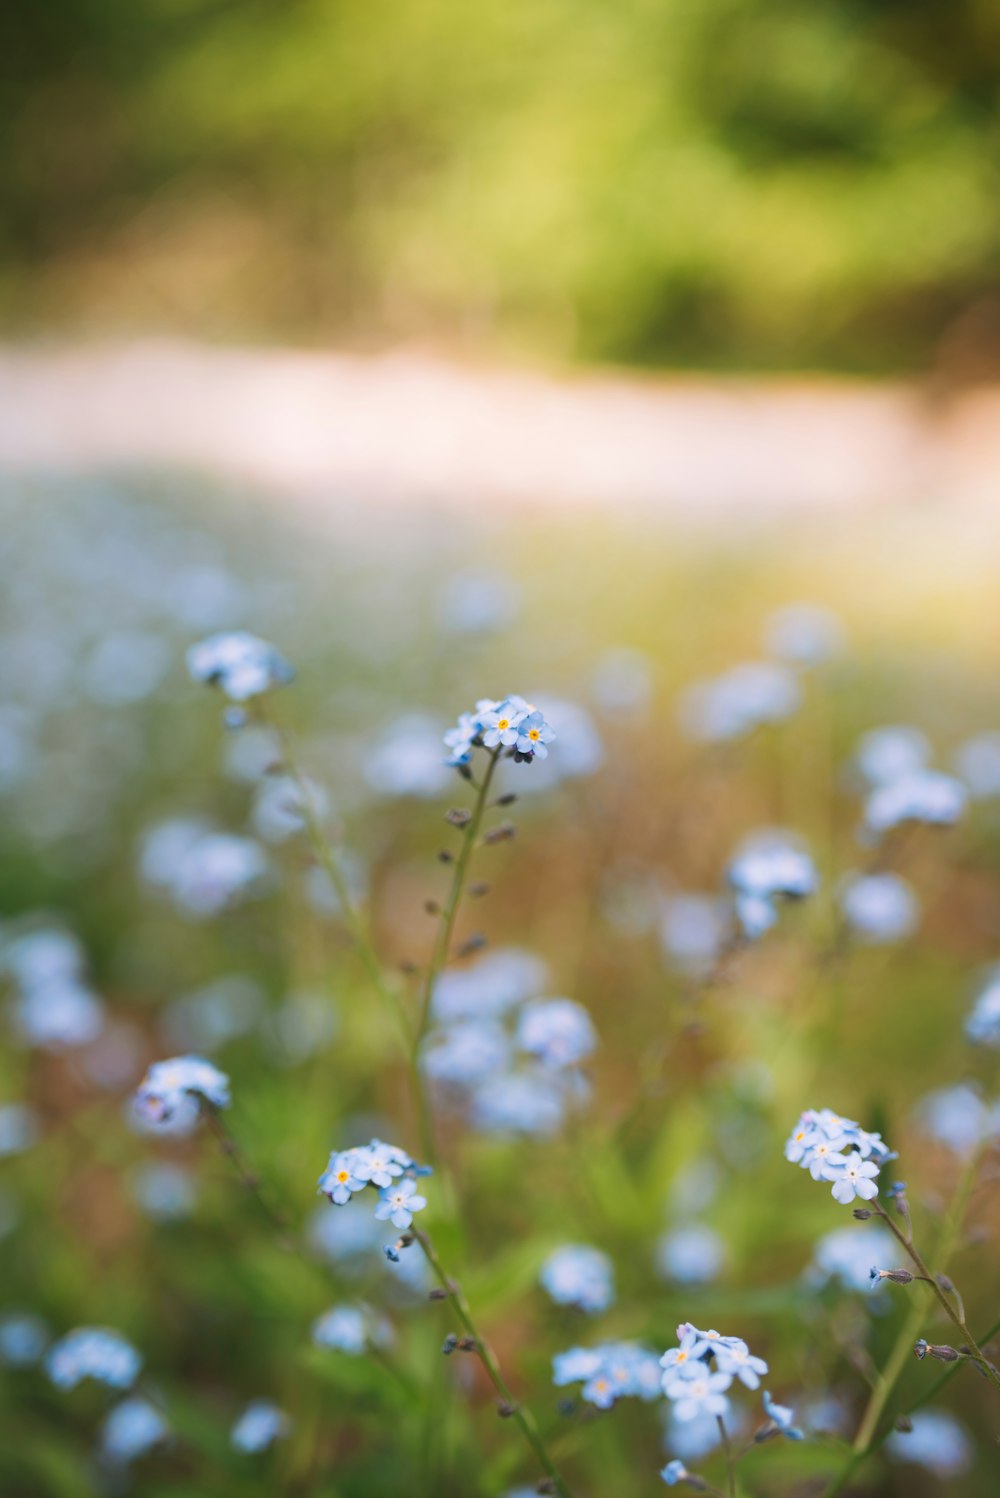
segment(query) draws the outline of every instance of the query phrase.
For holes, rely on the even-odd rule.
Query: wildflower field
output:
[[[1000,1423],[997,1143],[1000,1132],[1000,717],[995,537],[957,533],[940,513],[693,538],[632,518],[311,512],[166,477],[4,484],[0,563],[0,1494],[7,1498],[139,1493],[154,1498],[397,1498],[638,1497],[672,1487],[737,1498],[997,1493]]]

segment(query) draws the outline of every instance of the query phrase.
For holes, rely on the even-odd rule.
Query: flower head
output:
[[[535,710],[527,714],[518,724],[515,745],[519,756],[523,758],[536,757],[544,760],[548,754],[547,745],[556,737],[554,729],[547,723],[541,712]]]
[[[426,1198],[417,1193],[416,1182],[408,1176],[379,1191],[380,1200],[374,1215],[380,1220],[389,1220],[401,1231],[412,1225],[413,1214],[424,1209],[427,1204]]]
[[[605,1311],[614,1301],[613,1271],[610,1260],[596,1248],[584,1245],[567,1245],[554,1251],[546,1260],[540,1272],[540,1280],[543,1287],[557,1304],[574,1305],[590,1313]]]
[[[266,1449],[278,1439],[287,1436],[291,1428],[291,1422],[288,1416],[270,1401],[262,1399],[250,1402],[231,1429],[230,1440],[234,1448],[248,1454],[255,1454]]]
[[[794,1410],[777,1404],[772,1399],[768,1391],[763,1393],[763,1405],[770,1422],[770,1429],[765,1433],[770,1434],[778,1434],[795,1441],[800,1441],[804,1439],[803,1431],[794,1425]]]
[[[136,1396],[122,1401],[111,1410],[102,1426],[100,1440],[102,1453],[109,1461],[121,1464],[137,1459],[168,1438],[169,1429],[161,1413],[147,1399]]]
[[[192,1098],[215,1109],[226,1109],[230,1104],[229,1078],[210,1062],[199,1056],[182,1056],[155,1063],[150,1068],[135,1094],[134,1107],[138,1114],[155,1122],[167,1120]]]
[[[596,1037],[589,1014],[583,1006],[568,998],[530,1000],[522,1009],[515,1040],[520,1049],[538,1057],[547,1067],[560,1068],[576,1065],[595,1049]]]
[[[213,635],[192,646],[187,653],[188,672],[195,681],[218,686],[231,701],[243,703],[291,681],[294,675],[293,669],[273,645],[246,631],[233,631]]]
[[[114,1330],[97,1327],[82,1327],[70,1332],[51,1347],[46,1356],[45,1365],[52,1382],[62,1389],[71,1389],[88,1377],[116,1389],[127,1389],[134,1383],[142,1364],[142,1358],[133,1346]]]
[[[358,1173],[360,1150],[352,1149],[347,1151],[333,1152],[327,1166],[320,1178],[318,1189],[336,1205],[345,1205],[354,1193],[363,1190],[368,1183],[367,1179]]]

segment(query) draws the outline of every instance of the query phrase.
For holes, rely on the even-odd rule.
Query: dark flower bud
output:
[[[463,958],[472,955],[483,948],[487,945],[487,938],[482,933],[475,933],[459,946],[456,951],[456,957]]]
[[[453,856],[448,850],[440,850],[437,855],[439,861],[444,864],[449,864],[454,861]]]
[[[930,1350],[930,1346],[925,1339],[920,1338],[914,1343],[914,1353],[917,1359],[921,1361],[925,1359]]]
[[[482,898],[490,892],[490,884],[483,882],[478,882],[470,885],[468,891],[469,896],[473,898]]]
[[[501,1419],[507,1419],[511,1418],[517,1414],[517,1406],[506,1401],[498,1403],[497,1412]]]
[[[450,808],[446,814],[446,820],[452,825],[459,828],[466,826],[471,819],[471,813],[467,809],[459,808]]]
[[[461,764],[456,767],[460,776],[467,781],[471,781],[472,777],[472,773],[470,767],[465,764]]]
[[[440,914],[441,908],[437,901],[428,898],[424,903],[424,908],[426,913],[431,916],[436,916]]]
[[[962,1355],[959,1351],[949,1345],[939,1344],[933,1344],[928,1347],[929,1354],[933,1359],[947,1363],[953,1363],[958,1361]]]
[[[470,1353],[474,1353],[479,1351],[479,1345],[475,1338],[465,1337],[458,1340],[457,1345],[459,1351]]]
[[[873,1213],[868,1208],[855,1208],[852,1215],[855,1219],[861,1221],[867,1221],[872,1217]]]
[[[448,1292],[439,1287],[433,1287],[428,1294],[429,1301],[442,1301],[448,1299]]]
[[[495,804],[498,806],[508,806],[513,804],[518,800],[516,793],[506,793],[497,798]]]
[[[911,1433],[913,1428],[912,1421],[908,1415],[902,1414],[897,1417],[895,1424],[895,1429],[899,1432],[905,1434]]]
[[[449,1356],[453,1354],[459,1345],[457,1336],[452,1333],[446,1337],[442,1346],[442,1352],[445,1356]]]

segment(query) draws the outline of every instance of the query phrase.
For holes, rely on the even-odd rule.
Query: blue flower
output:
[[[716,1369],[737,1379],[747,1388],[753,1390],[759,1387],[760,1377],[768,1372],[768,1364],[762,1359],[750,1353],[746,1343],[741,1340],[734,1344],[730,1343],[715,1350]]]
[[[413,1214],[424,1209],[427,1205],[426,1198],[417,1193],[416,1182],[407,1177],[381,1190],[379,1203],[375,1210],[375,1217],[380,1220],[389,1220],[401,1231],[412,1225]]]
[[[771,662],[750,662],[732,668],[722,675],[688,688],[681,700],[681,720],[689,735],[699,741],[708,743],[727,742],[746,735],[762,724],[777,722],[791,715],[799,705],[800,689],[794,673],[785,667]]]
[[[766,829],[755,833],[746,839],[729,865],[727,873],[730,884],[741,894],[769,899],[779,896],[795,899],[805,898],[817,889],[819,881],[817,871],[809,855],[790,834],[777,829]]]
[[[968,740],[959,747],[954,756],[955,769],[968,786],[974,799],[991,799],[1000,796],[1000,732],[987,732]]]
[[[814,1266],[809,1275],[814,1280],[838,1280],[846,1290],[865,1291],[869,1285],[869,1271],[872,1261],[883,1261],[891,1257],[893,1250],[893,1240],[887,1230],[876,1225],[865,1227],[856,1225],[831,1231],[817,1242],[814,1252]]]
[[[590,1348],[574,1347],[562,1353],[556,1354],[553,1359],[553,1382],[557,1387],[576,1382],[585,1382],[595,1375],[602,1363],[603,1355],[600,1348]]]
[[[233,701],[242,703],[290,682],[294,675],[293,669],[274,646],[246,631],[218,633],[197,643],[188,650],[186,659],[189,673],[195,681],[217,686]]]
[[[30,1313],[13,1311],[0,1316],[0,1362],[11,1367],[26,1367],[39,1363],[48,1341],[48,1330],[43,1320]]]
[[[921,770],[880,786],[872,792],[866,803],[864,813],[865,826],[872,835],[879,836],[907,822],[914,821],[931,825],[949,826],[957,822],[966,805],[967,791],[959,780],[940,772]]]
[[[790,1408],[778,1405],[772,1399],[769,1392],[765,1391],[763,1395],[763,1403],[764,1409],[771,1422],[773,1432],[782,1435],[791,1440],[800,1441],[804,1439],[804,1433],[794,1425],[794,1411]]]
[[[354,1157],[354,1172],[358,1179],[380,1188],[389,1187],[394,1179],[402,1175],[405,1169],[412,1167],[413,1161],[399,1148],[374,1139],[369,1146],[359,1148],[351,1152]]]
[[[517,744],[520,725],[532,710],[520,697],[510,697],[488,705],[481,712],[480,719],[482,726],[482,742],[486,748],[513,747]]]
[[[683,1423],[707,1414],[718,1418],[726,1415],[729,1409],[729,1402],[725,1392],[731,1386],[732,1378],[728,1373],[710,1372],[707,1367],[693,1365],[685,1372],[664,1375],[663,1391],[673,1403],[675,1417]]]
[[[942,1480],[958,1478],[972,1469],[975,1459],[975,1448],[966,1428],[946,1411],[920,1410],[912,1415],[912,1428],[906,1432],[895,1432],[888,1438],[887,1447],[894,1460],[922,1465]]]
[[[163,1416],[147,1399],[136,1396],[124,1400],[111,1410],[104,1421],[101,1432],[101,1450],[111,1462],[126,1463],[143,1455],[168,1437],[169,1429]]]
[[[265,1400],[255,1400],[247,1406],[232,1428],[230,1438],[233,1447],[245,1453],[254,1454],[265,1450],[278,1439],[287,1436],[291,1428],[289,1417],[272,1402]]]
[[[608,1409],[621,1397],[637,1397],[647,1401],[655,1400],[659,1395],[660,1373],[656,1355],[637,1344],[626,1342],[604,1343],[592,1349],[574,1348],[553,1358],[553,1381],[559,1386],[574,1382],[583,1382],[582,1397],[599,1408]]]
[[[665,1465],[660,1474],[662,1479],[667,1485],[672,1486],[685,1482],[691,1475],[683,1462],[678,1459],[673,1459]]]
[[[357,1171],[360,1151],[354,1149],[333,1153],[327,1166],[320,1178],[318,1189],[336,1205],[344,1205],[350,1200],[353,1193],[363,1190],[368,1183]]]
[[[934,1138],[960,1156],[967,1156],[984,1140],[1000,1133],[1000,1108],[988,1105],[971,1085],[962,1083],[930,1093],[919,1103],[919,1116],[924,1129]]]
[[[871,730],[863,734],[856,747],[853,764],[862,778],[870,786],[888,785],[909,775],[923,770],[931,758],[931,745],[920,729],[909,726],[887,726]]]
[[[134,1383],[142,1365],[141,1355],[116,1331],[98,1327],[82,1327],[70,1332],[50,1348],[45,1360],[46,1369],[52,1382],[62,1389],[71,1389],[87,1377],[114,1388],[127,1389]]]
[[[477,716],[467,713],[462,713],[455,728],[448,730],[444,736],[444,743],[449,752],[445,762],[452,767],[467,764],[471,761],[473,749],[482,732],[482,725]]]
[[[546,1260],[540,1272],[540,1280],[543,1287],[557,1304],[574,1305],[589,1313],[604,1312],[614,1301],[613,1271],[611,1261],[597,1249],[586,1245],[567,1245],[554,1251]]]
[[[725,1256],[722,1240],[714,1230],[702,1224],[692,1223],[661,1236],[657,1246],[657,1265],[664,1278],[686,1284],[707,1283],[716,1278],[723,1267]]]
[[[842,889],[840,903],[845,918],[853,933],[862,940],[878,944],[899,940],[913,932],[919,915],[919,906],[911,887],[899,876],[887,872],[851,878]]]
[[[536,1056],[548,1067],[559,1068],[576,1065],[591,1053],[596,1045],[596,1036],[587,1009],[569,998],[531,1000],[522,1008],[515,1040],[519,1048]]]
[[[979,994],[972,1010],[965,1022],[964,1031],[967,1039],[974,1043],[993,1048],[1000,1048],[1000,972],[994,971],[987,985]]]
[[[168,1119],[191,1097],[215,1109],[226,1109],[230,1104],[229,1078],[209,1061],[197,1056],[182,1056],[152,1064],[135,1094],[134,1107],[139,1114],[156,1122]]]
[[[848,1154],[833,1154],[829,1156],[824,1171],[824,1178],[833,1182],[832,1195],[841,1205],[849,1205],[856,1197],[864,1200],[871,1200],[879,1194],[875,1179],[879,1173],[878,1165],[864,1159],[859,1152],[853,1151]]]
[[[541,712],[534,710],[523,718],[517,726],[516,749],[521,756],[545,759],[548,754],[547,745],[556,738],[555,732],[545,720]]]
[[[433,1081],[457,1087],[470,1087],[486,1081],[506,1068],[510,1055],[510,1042],[506,1031],[499,1023],[486,1019],[471,1019],[435,1030],[427,1037],[420,1061],[424,1070]]]

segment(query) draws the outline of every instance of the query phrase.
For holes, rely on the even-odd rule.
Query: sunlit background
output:
[[[337,898],[307,852],[266,731],[223,727],[220,703],[188,680],[184,652],[205,634],[242,627],[275,642],[297,671],[279,702],[391,973],[428,959],[450,807],[469,793],[442,761],[441,734],[481,696],[521,690],[544,708],[559,733],[546,764],[503,767],[519,835],[480,855],[491,892],[462,916],[461,936],[485,935],[466,992],[488,994],[493,953],[517,1004],[540,993],[572,995],[589,1009],[599,1039],[576,1098],[554,1089],[446,1094],[440,1231],[518,1393],[533,1407],[579,1498],[663,1492],[657,1471],[682,1438],[657,1407],[628,1399],[602,1417],[552,1386],[551,1356],[577,1343],[629,1337],[662,1352],[681,1319],[746,1334],[812,1438],[750,1453],[743,1498],[822,1495],[916,1290],[868,1291],[849,1212],[781,1158],[798,1111],[827,1104],[882,1130],[899,1151],[915,1214],[933,1229],[975,1138],[996,1128],[997,1069],[962,1024],[1000,953],[1000,632],[995,625],[1000,556],[1000,12],[984,0],[803,6],[777,1],[510,4],[52,0],[7,21],[0,252],[0,1204],[0,1494],[21,1498],[103,1495],[520,1498],[538,1478],[470,1358],[439,1358],[450,1321],[412,1265],[400,1282],[368,1228],[313,1195],[329,1149],[378,1133],[416,1148],[404,1069],[344,933]],[[892,940],[861,931],[829,961],[851,875],[867,867],[861,735],[888,724],[914,728],[917,759],[963,780],[970,807],[957,828],[905,835],[886,860],[910,891]],[[909,1435],[896,1433],[849,1491],[895,1498],[994,1494],[1000,1417],[989,1387],[964,1367]],[[188,1050],[210,1055],[233,1079],[233,1129],[308,1245],[312,1271],[283,1254],[210,1139],[141,1133],[127,1102],[149,1062]],[[822,887],[701,993],[728,916],[726,868],[745,837],[767,826],[794,829],[814,856]],[[116,1327],[143,1352],[143,1386],[171,1433],[134,1462],[107,1435],[108,1389],[55,1390],[37,1358],[77,1324]],[[592,1323],[538,1288],[545,1255],[563,1242],[593,1243],[613,1260],[618,1302]],[[976,1328],[995,1320],[997,1209],[987,1168],[953,1270]],[[329,1304],[359,1296],[391,1325],[390,1364],[312,1347],[309,1326]],[[232,1422],[257,1397],[289,1412],[288,1437],[254,1460],[230,1447]],[[778,672],[767,686],[712,697],[703,684],[755,660]],[[907,1411],[940,1370],[909,1358],[888,1411]]]

